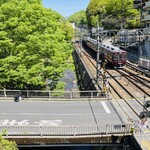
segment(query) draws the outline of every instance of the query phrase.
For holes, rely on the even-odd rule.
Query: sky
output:
[[[86,10],[87,7],[90,1],[91,0],[42,0],[43,6],[46,8],[51,8],[59,13],[64,17],[68,17],[81,10]]]

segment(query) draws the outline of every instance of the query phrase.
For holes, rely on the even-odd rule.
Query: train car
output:
[[[113,65],[114,68],[119,68],[123,67],[126,63],[127,59],[127,55],[126,51],[122,50],[118,47],[111,45],[113,44],[109,44],[103,43],[105,44],[100,43],[102,44],[99,44],[100,54],[105,58],[103,59],[107,59],[108,62]],[[89,37],[84,37],[83,40],[84,43],[89,47],[96,52],[97,52],[97,40],[93,39]]]

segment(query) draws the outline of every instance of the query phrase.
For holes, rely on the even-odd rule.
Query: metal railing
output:
[[[120,124],[116,125],[109,124],[105,125],[74,125],[66,126],[68,125],[54,126],[32,126],[34,125],[26,126],[0,126],[0,131],[2,135],[7,136],[73,136],[92,135],[97,135],[116,134],[129,134],[131,130],[132,126],[131,124]]]
[[[134,127],[135,125],[134,130],[135,128],[134,135],[135,139],[137,140],[142,149],[148,148],[146,149],[150,148],[150,129],[145,126],[146,127],[142,127],[137,121],[133,120],[132,120],[134,123]]]
[[[34,90],[10,90],[2,89],[4,90],[0,90],[0,97],[11,98],[9,97],[14,97],[15,94],[19,92],[22,96],[24,98],[39,98],[56,99],[73,99],[90,98],[102,98],[106,97],[106,95],[100,91],[99,92],[97,91],[50,91]]]

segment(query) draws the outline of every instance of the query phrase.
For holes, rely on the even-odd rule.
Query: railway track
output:
[[[117,79],[116,76],[113,76],[114,72],[115,74],[119,72],[117,71],[111,70],[107,70],[107,75],[109,75],[110,80],[109,78],[110,91],[111,93],[115,100],[116,99],[121,99],[125,101],[125,102],[136,115],[137,116],[139,117],[139,112],[141,112],[142,111],[144,106],[143,105],[143,100],[144,99],[140,100],[139,99],[134,92],[132,88],[129,87],[126,83],[126,81],[125,83],[121,74],[120,75],[120,76],[117,74]],[[114,95],[115,92],[115,97]],[[145,110],[147,110],[146,108]]]
[[[138,65],[136,64],[132,64],[134,63],[127,62],[126,65],[127,68],[131,69],[140,74],[145,76],[146,77],[150,78],[150,71],[138,68]]]
[[[143,78],[126,70],[122,69],[124,70],[117,70],[125,79],[126,81],[127,79],[128,84],[132,84],[132,87],[137,89],[139,93],[143,94],[141,95],[145,94],[145,96],[148,96],[146,97],[150,96],[150,80],[143,77]]]

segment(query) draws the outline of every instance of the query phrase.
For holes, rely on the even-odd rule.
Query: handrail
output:
[[[24,98],[41,98],[56,99],[54,98],[59,99],[57,98],[66,99],[70,99],[87,98],[103,98],[105,97],[106,99],[106,95],[105,95],[100,91],[79,91],[75,90],[69,91],[56,91],[44,90],[46,91],[42,90],[16,90],[0,89],[0,97],[11,98],[9,97],[14,97],[15,94],[19,92]]]
[[[145,136],[150,143],[150,137],[146,134],[144,130],[141,126],[137,124],[138,129],[139,127],[139,132]],[[136,136],[136,133],[135,134]]]
[[[129,134],[131,130],[132,126],[131,124],[109,124],[106,125],[70,125],[52,126],[37,126],[33,125],[23,126],[0,126],[0,131],[2,135],[9,136],[47,136],[73,136],[92,135],[97,135],[116,134]]]
[[[150,146],[150,137],[148,135],[144,130],[146,129],[146,127],[142,127],[139,123],[140,122],[133,119],[131,119],[134,124],[135,132],[134,130],[133,134],[135,138],[139,143],[142,148],[142,145],[143,147],[142,142],[144,136],[144,140],[147,140],[149,144],[148,147]],[[140,136],[140,139],[138,139],[138,136]]]

